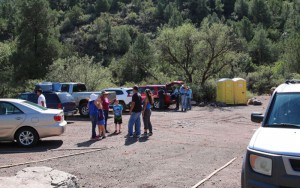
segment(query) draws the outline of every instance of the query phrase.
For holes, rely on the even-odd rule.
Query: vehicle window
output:
[[[29,95],[23,94],[22,94],[17,97],[20,99],[27,100],[28,96]]]
[[[74,102],[75,102],[73,96],[68,93],[60,93],[56,94],[58,95],[61,102],[61,103]]]
[[[69,92],[69,85],[67,84],[62,84],[61,87],[61,91],[64,92]]]
[[[38,101],[38,97],[37,94],[33,93],[29,93],[27,94],[23,94],[19,95],[19,97],[17,98],[25,100],[35,103],[39,102]]]
[[[128,95],[132,95],[133,94],[133,90],[131,89],[126,91]]]
[[[0,115],[18,114],[22,114],[23,112],[15,106],[12,104],[11,103],[1,102],[0,105]]]
[[[60,101],[57,95],[53,93],[44,93],[46,99],[46,103],[60,103]]]
[[[85,85],[83,84],[76,84],[74,85],[73,86],[73,92],[83,92],[87,90]]]
[[[269,113],[269,115],[266,123],[268,126],[282,124],[295,124],[300,125],[300,93],[286,93],[282,94],[278,93],[273,100],[272,104],[270,108],[271,110]]]
[[[43,110],[47,110],[47,108],[40,106],[38,104],[27,101],[24,101],[23,103],[24,105],[39,111]]]
[[[104,91],[111,92],[115,92],[117,96],[118,95],[123,95],[124,94],[122,90],[106,90]]]

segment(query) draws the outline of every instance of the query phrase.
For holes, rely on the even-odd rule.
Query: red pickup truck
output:
[[[156,109],[160,108],[159,107],[159,100],[158,91],[161,89],[159,88],[164,88],[165,92],[165,106],[168,107],[171,105],[176,103],[175,99],[172,99],[171,94],[172,96],[173,90],[173,86],[177,87],[179,89],[182,84],[184,84],[184,82],[182,81],[174,81],[165,85],[151,85],[139,86],[139,94],[140,92],[143,100],[146,98],[145,91],[146,89],[150,89],[153,94],[154,98],[154,102],[153,107]]]

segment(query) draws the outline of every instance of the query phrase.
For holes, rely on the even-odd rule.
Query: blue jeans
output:
[[[186,110],[187,106],[187,97],[185,95],[181,95],[181,110],[184,111]]]
[[[109,110],[103,110],[105,119],[105,131],[107,131],[107,123]]]
[[[187,109],[191,109],[190,110],[192,109],[191,102],[191,98],[189,97],[187,97]]]
[[[90,115],[90,119],[92,124],[92,138],[95,138],[96,136],[96,128],[98,119],[98,115],[97,114],[95,115]]]
[[[132,112],[132,113],[129,120],[128,127],[128,132],[129,136],[133,135],[133,127],[135,123],[135,125],[136,130],[135,131],[137,136],[140,135],[141,119],[140,121],[141,112]]]

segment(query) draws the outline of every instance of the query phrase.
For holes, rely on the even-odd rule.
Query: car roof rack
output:
[[[300,83],[300,79],[290,79],[292,80],[288,80],[284,83],[289,84],[295,84]]]

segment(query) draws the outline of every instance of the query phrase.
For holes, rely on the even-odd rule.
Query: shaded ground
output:
[[[129,116],[125,114],[123,118],[124,125],[122,135],[108,136],[105,140],[97,141],[89,141],[91,129],[90,122],[86,119],[78,117],[69,118],[67,132],[62,136],[45,139],[35,148],[25,150],[10,143],[0,143],[0,166],[31,161],[88,151],[87,148],[103,148],[103,150],[95,152],[25,165],[0,169],[0,176],[10,176],[27,166],[47,166],[73,174],[78,177],[82,187],[137,187],[142,188],[165,187],[191,187],[236,156],[237,160],[199,187],[212,187],[229,188],[240,187],[240,175],[242,158],[252,135],[259,125],[251,122],[250,117],[251,112],[264,112],[269,98],[265,97],[258,98],[263,102],[263,106],[237,106],[220,108],[208,107],[194,107],[192,111],[184,113],[170,110],[163,112],[153,112],[152,119],[154,127],[154,135],[148,138],[134,139],[126,139],[127,125]],[[114,129],[112,117],[109,121],[109,128],[112,133]],[[80,148],[84,150],[74,150]]]

